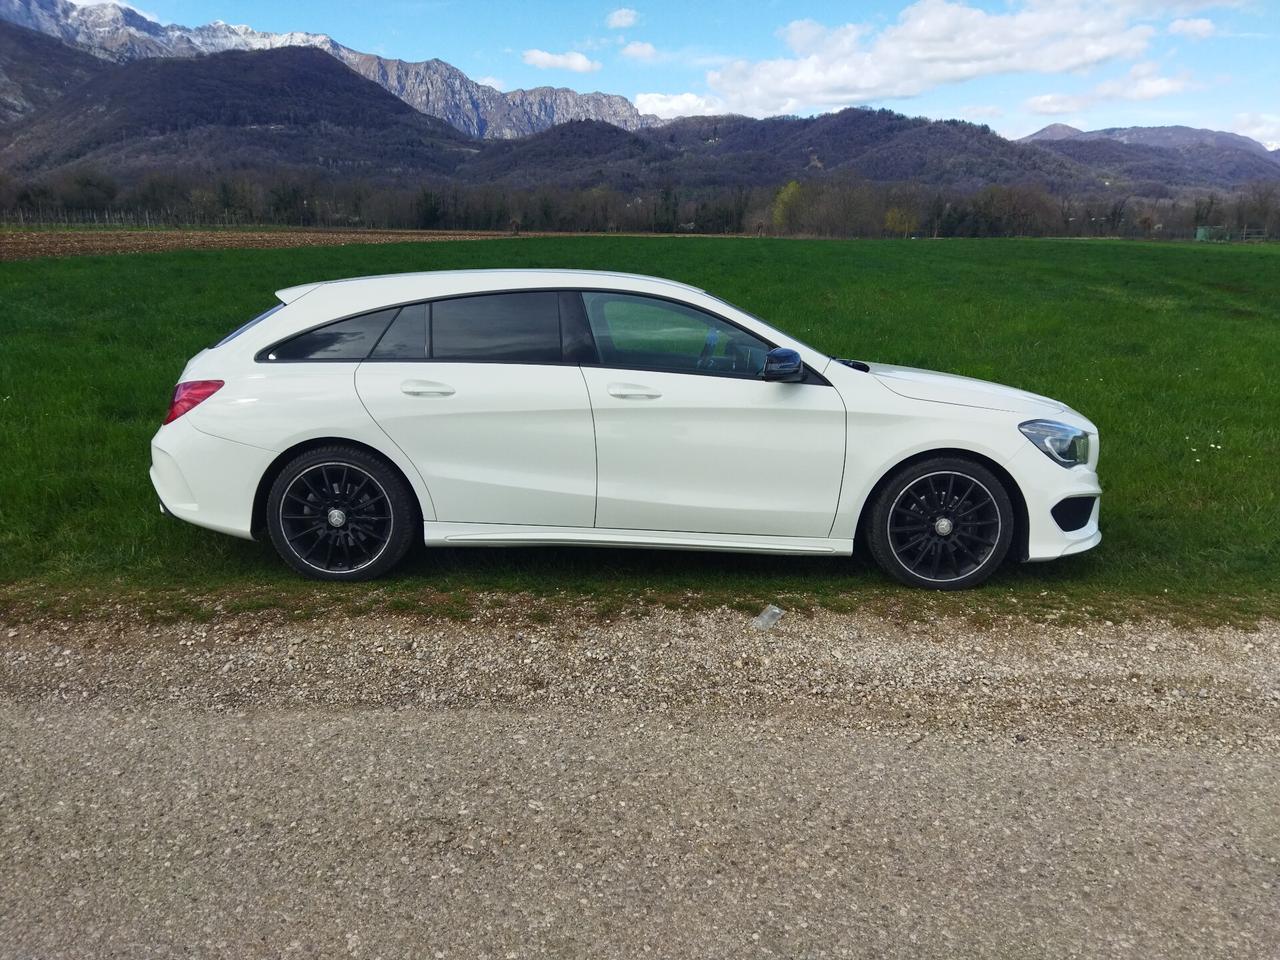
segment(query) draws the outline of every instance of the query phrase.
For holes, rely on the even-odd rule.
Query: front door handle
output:
[[[411,379],[403,381],[400,389],[403,394],[416,397],[446,397],[455,394],[455,389],[451,386],[441,382],[426,380]]]
[[[656,399],[662,396],[661,392],[653,388],[647,386],[629,383],[610,383],[607,389],[609,395],[621,399]]]

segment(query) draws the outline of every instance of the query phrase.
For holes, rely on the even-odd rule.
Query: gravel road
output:
[[[1067,627],[1011,621],[980,629],[962,622],[902,623],[857,616],[787,616],[770,632],[754,631],[739,612],[659,613],[603,623],[583,615],[536,627],[494,612],[468,624],[385,618],[327,626],[232,618],[206,625],[148,626],[135,620],[0,625],[0,957],[637,957],[1280,957],[1280,628],[1190,630],[1156,624]]]

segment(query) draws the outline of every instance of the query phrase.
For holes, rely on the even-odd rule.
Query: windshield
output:
[[[252,327],[273,314],[286,305],[283,303],[278,303],[267,310],[240,326],[214,345],[214,348],[220,347],[234,339]]]

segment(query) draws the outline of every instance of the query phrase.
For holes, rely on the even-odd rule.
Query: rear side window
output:
[[[276,345],[265,354],[265,359],[272,361],[359,361],[365,359],[398,312],[398,307],[350,318],[306,332]]]
[[[529,363],[560,363],[562,358],[558,296],[556,292],[539,291],[475,296],[432,302],[429,321],[430,355],[435,360]]]

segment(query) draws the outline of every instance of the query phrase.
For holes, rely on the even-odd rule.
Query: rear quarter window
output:
[[[349,318],[305,332],[278,344],[263,353],[259,359],[277,362],[322,361],[362,361],[368,356],[398,312],[398,307]]]

